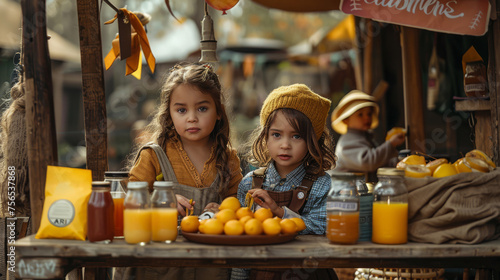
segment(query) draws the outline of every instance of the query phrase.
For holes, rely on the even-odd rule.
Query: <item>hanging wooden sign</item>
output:
[[[488,0],[342,0],[340,6],[341,11],[345,13],[374,20],[430,30],[440,32],[456,34],[480,36],[485,34],[488,29],[490,10],[490,5]]]

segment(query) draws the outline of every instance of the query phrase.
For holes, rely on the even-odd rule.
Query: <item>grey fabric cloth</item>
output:
[[[500,234],[500,168],[488,173],[463,173],[442,178],[427,177],[423,178],[405,178],[409,193],[409,213],[408,238],[412,241],[438,244],[443,243],[451,243],[474,244],[498,238]]]

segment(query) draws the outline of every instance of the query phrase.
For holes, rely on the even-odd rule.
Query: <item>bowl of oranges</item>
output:
[[[299,218],[282,219],[273,215],[270,209],[264,208],[259,208],[254,212],[248,207],[241,207],[239,200],[234,197],[229,197],[223,200],[214,218],[202,220],[198,220],[198,216],[187,216],[182,219],[180,224],[182,235],[189,241],[208,244],[229,245],[260,245],[284,243],[295,239],[298,232],[305,229],[305,224],[303,220]]]

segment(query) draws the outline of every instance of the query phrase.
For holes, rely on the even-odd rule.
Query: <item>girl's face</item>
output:
[[[216,123],[220,118],[217,113],[215,102],[209,94],[202,93],[198,88],[188,85],[182,84],[173,90],[170,99],[170,114],[176,131],[179,135],[183,143],[193,142],[205,144],[209,143],[210,135],[214,128]]]
[[[276,169],[282,178],[283,178],[301,164],[308,151],[306,140],[302,138],[298,132],[294,130],[282,112],[277,112],[276,116],[273,122],[271,123],[267,137],[267,148],[271,157],[275,162]]]
[[[365,131],[369,130],[371,127],[373,119],[373,112],[374,108],[372,107],[364,107],[366,108],[362,108],[357,111],[344,121],[348,127],[348,128],[360,130]]]

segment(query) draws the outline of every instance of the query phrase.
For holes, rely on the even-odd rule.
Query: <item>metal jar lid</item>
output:
[[[104,175],[107,178],[128,178],[129,174],[128,171],[106,171]]]
[[[405,175],[405,171],[403,169],[391,168],[378,168],[377,171],[377,176],[403,176]]]

